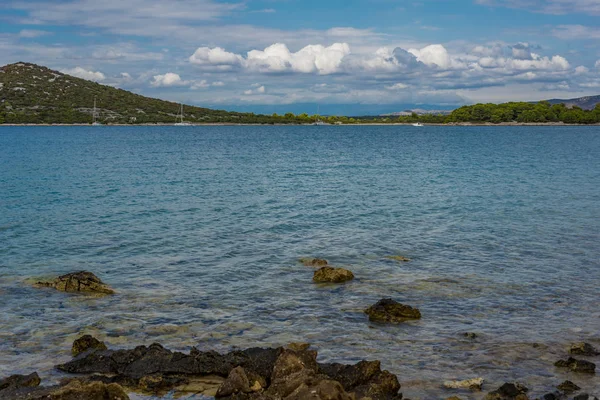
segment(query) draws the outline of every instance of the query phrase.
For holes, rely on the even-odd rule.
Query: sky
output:
[[[149,96],[211,108],[266,113],[309,113],[358,115],[387,113],[412,108],[451,109],[461,105],[482,102],[531,101],[554,98],[568,98],[600,94],[600,0],[441,0],[435,1],[353,0],[0,0],[0,65],[21,61],[39,64],[73,75]]]

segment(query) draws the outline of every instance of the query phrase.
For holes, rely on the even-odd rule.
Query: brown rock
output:
[[[74,357],[90,349],[103,350],[108,350],[105,344],[90,335],[85,335],[80,338],[74,341],[72,347],[72,354]]]
[[[12,389],[16,389],[26,387],[38,387],[41,381],[37,372],[27,375],[13,375],[9,377],[0,380],[0,391],[8,388]]]
[[[410,306],[401,304],[389,298],[387,299],[383,299],[379,301],[374,305],[365,310],[365,312],[369,317],[369,321],[380,322],[399,323],[411,319],[421,319],[421,314],[419,310]]]
[[[596,364],[588,361],[575,359],[575,358],[570,357],[566,360],[561,360],[557,361],[554,365],[558,367],[567,368],[575,372],[591,373],[595,373]]]
[[[99,382],[95,382],[84,384],[76,380],[74,380],[67,385],[51,392],[49,398],[51,400],[129,400],[129,397],[120,385],[114,383],[108,384],[109,385]]]
[[[317,283],[340,283],[348,281],[354,279],[354,276],[352,272],[348,270],[341,268],[323,267],[314,272],[313,281]]]
[[[78,271],[80,272],[71,273],[60,276],[52,281],[48,282],[37,282],[35,286],[51,287],[64,292],[86,293],[99,294],[115,294],[114,290],[102,282],[97,276],[90,272],[84,271]]]
[[[227,397],[239,393],[248,393],[252,391],[251,388],[250,383],[245,371],[242,367],[236,367],[230,372],[228,377],[218,390],[215,397],[218,398]]]
[[[393,256],[387,256],[386,258],[397,261],[402,262],[407,262],[412,261],[408,258],[403,256],[397,255]]]
[[[593,356],[600,355],[600,352],[591,345],[588,343],[580,342],[582,343],[575,343],[570,346],[569,353],[574,355]]]

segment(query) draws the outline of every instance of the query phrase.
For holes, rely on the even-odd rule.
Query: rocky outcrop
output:
[[[561,368],[568,368],[572,371],[576,372],[589,373],[595,373],[596,364],[588,361],[575,359],[575,358],[570,357],[566,360],[561,360],[557,361],[554,365]]]
[[[72,348],[72,355],[76,356],[90,349],[101,350],[107,350],[106,345],[102,342],[95,338],[90,335],[85,335],[80,338],[74,341]]]
[[[100,280],[97,276],[90,272],[86,271],[80,271],[60,276],[53,280],[36,282],[35,286],[42,287],[50,287],[65,292],[77,293],[100,294],[98,295],[115,294],[114,290]]]
[[[398,323],[413,319],[421,319],[421,314],[419,310],[410,306],[401,304],[389,298],[387,299],[382,299],[364,311],[369,316],[369,320],[376,322]]]
[[[505,383],[496,390],[488,393],[484,399],[487,400],[528,400],[526,393],[530,390],[523,385],[519,383]]]
[[[595,356],[600,355],[600,352],[591,345],[588,343],[580,342],[582,343],[575,343],[570,346],[569,353],[574,355],[589,356]]]
[[[107,384],[100,382],[85,382],[75,379],[56,386],[46,387],[39,387],[41,381],[37,373],[33,373],[29,375],[14,375],[8,378],[0,380],[0,398],[4,400],[114,400],[129,400],[129,397],[122,387],[116,383]]]
[[[139,346],[131,350],[106,350],[90,347],[68,363],[57,366],[59,370],[70,373],[91,374],[87,379],[107,384],[114,383],[145,392],[162,393],[174,388],[188,385],[195,377],[218,376],[226,378],[216,392],[216,397],[235,400],[250,399],[273,400],[277,399],[298,400],[311,398],[324,399],[355,400],[359,399],[384,400],[400,399],[400,385],[396,376],[382,370],[378,361],[363,361],[355,365],[331,364],[318,364],[316,351],[308,350],[306,344],[286,348],[264,349],[256,348],[222,354],[214,352],[201,352],[194,348],[187,354],[169,351],[157,343],[150,346]]]
[[[581,389],[581,388],[572,382],[568,380],[565,380],[564,382],[557,386],[558,389],[564,392],[569,393],[577,391]]]
[[[341,268],[323,267],[314,272],[313,281],[316,283],[340,283],[352,280],[355,277],[351,271]]]
[[[299,260],[303,265],[307,266],[316,267],[321,267],[326,266],[328,265],[328,261],[324,259],[314,258],[302,258]]]

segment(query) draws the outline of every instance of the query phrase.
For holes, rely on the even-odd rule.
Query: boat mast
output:
[[[93,124],[96,124],[96,96],[94,96],[94,100],[93,117]]]

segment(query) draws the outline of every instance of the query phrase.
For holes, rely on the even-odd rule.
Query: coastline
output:
[[[452,126],[467,127],[471,126],[476,127],[496,127],[519,126],[572,126],[576,127],[595,126],[600,126],[600,123],[592,124],[572,124],[552,122],[553,123],[531,123],[505,122],[496,124],[490,123],[480,123],[463,122],[459,123],[448,123],[444,124],[438,123],[421,123],[425,126]],[[228,123],[203,123],[193,124],[193,123],[188,126],[280,126],[312,126],[312,123],[302,124],[278,124]],[[375,122],[373,123],[334,124],[323,125],[326,126],[413,126],[413,123],[387,123]],[[69,126],[74,126],[91,127],[91,124],[0,124],[0,127],[4,126],[19,127],[29,126],[34,127]],[[152,124],[104,124],[99,127],[124,126],[134,127],[137,126],[175,126],[170,123],[156,123]]]

